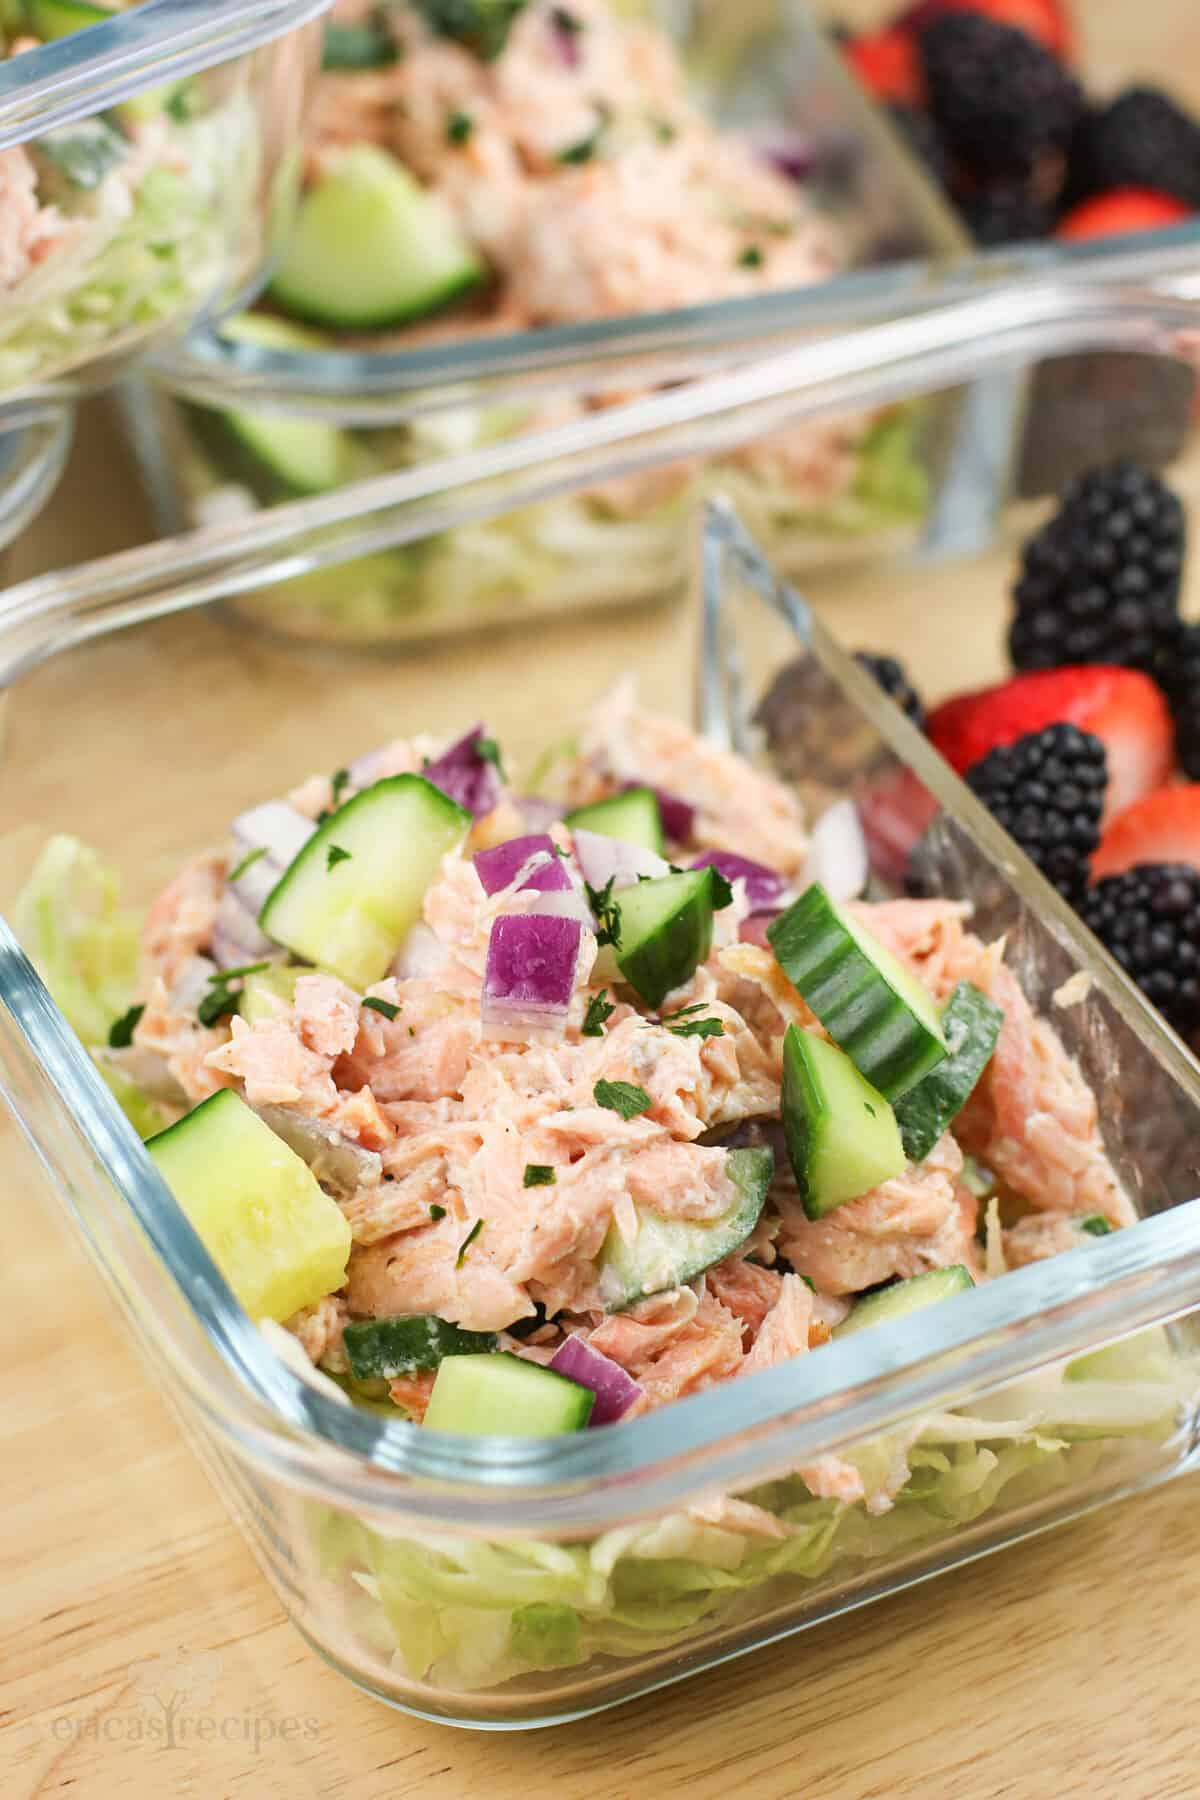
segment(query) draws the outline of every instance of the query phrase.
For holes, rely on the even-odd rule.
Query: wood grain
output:
[[[1193,1476],[605,1717],[528,1736],[466,1735],[389,1712],[328,1671],[295,1634],[191,1455],[78,1247],[37,1203],[42,1178],[29,1151],[6,1124],[0,1131],[5,1292],[0,1314],[0,1365],[7,1373],[0,1415],[0,1794],[7,1800],[81,1793],[89,1800],[341,1800],[461,1800],[464,1794],[536,1800],[604,1800],[687,1791],[696,1800],[725,1800],[730,1794],[833,1800],[1195,1800],[1200,1784],[1194,1672],[1200,1665],[1200,1562],[1194,1552],[1200,1482]],[[996,572],[985,582],[948,572],[930,583],[920,619],[896,620],[884,577],[857,577],[827,586],[822,604],[848,643],[902,643],[932,692],[990,677],[999,666],[999,587]],[[56,509],[10,562],[6,578],[134,538],[144,525],[125,465],[95,416]],[[146,1740],[130,1666],[175,1651],[220,1657],[206,1712],[215,1736],[170,1747]],[[1095,67],[1170,65],[1169,49],[1196,27],[1193,0],[1160,0],[1154,9],[1090,0],[1079,8]],[[36,827],[50,795],[4,795]],[[841,0],[839,15],[877,17],[887,5]]]

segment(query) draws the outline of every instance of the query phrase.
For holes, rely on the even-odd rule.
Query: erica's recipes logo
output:
[[[128,1670],[132,1705],[115,1711],[102,1710],[84,1717],[62,1714],[51,1721],[51,1734],[59,1741],[97,1739],[113,1742],[140,1743],[167,1750],[219,1741],[249,1744],[256,1754],[273,1741],[316,1740],[320,1735],[320,1722],[312,1716],[282,1715],[270,1711],[222,1710],[216,1701],[224,1662],[217,1650],[193,1654],[181,1648],[132,1664]]]

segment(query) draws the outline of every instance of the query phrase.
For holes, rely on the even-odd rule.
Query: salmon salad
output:
[[[685,308],[819,285],[852,261],[844,225],[752,138],[717,128],[695,101],[677,48],[663,30],[596,0],[561,5],[529,0],[502,7],[407,0],[384,6],[340,0],[329,23],[300,214],[263,305],[221,327],[231,346],[306,356],[330,349],[383,353]],[[504,524],[456,533],[457,556],[443,543],[363,565],[346,598],[297,584],[289,592],[349,635],[384,635],[437,613],[474,618],[488,602],[533,604],[547,569],[562,564],[563,604],[572,602],[595,548],[613,566],[668,561],[682,509],[707,474],[703,460],[685,457],[667,468],[638,471]],[[612,391],[511,397],[428,412],[390,425],[338,425],[329,420],[190,406],[183,418],[188,499],[200,524],[554,425],[635,396],[627,380]],[[835,541],[911,522],[928,497],[911,407],[807,421],[724,455],[719,479],[761,531],[807,531]]]
[[[254,122],[244,97],[233,94],[213,109],[197,77],[125,99],[102,115],[77,121],[0,152],[0,390],[54,377],[115,346],[118,340],[184,315],[217,286],[230,250],[226,235],[254,189],[259,171]],[[92,4],[92,0],[25,0],[17,29],[0,24],[0,55],[9,61],[132,6]]]
[[[974,1290],[1044,1258],[1078,1255],[1137,1217],[1104,1145],[1095,1096],[1051,1021],[1032,1008],[1002,940],[986,941],[962,900],[889,898],[868,869],[867,838],[849,799],[807,817],[791,785],[640,704],[625,683],[593,707],[558,757],[554,799],[530,790],[483,724],[448,739],[406,735],[246,808],[213,847],[184,864],[140,918],[120,906],[116,876],[73,839],[51,840],[14,915],[17,930],[237,1300],[292,1372],[340,1405],[369,1409],[405,1431],[546,1438],[611,1431],[705,1393],[791,1370],[801,1400],[808,1371],[850,1337],[904,1320],[938,1336],[940,1308],[970,1308]],[[1183,1366],[1161,1332],[1151,1332],[813,1458],[785,1477],[573,1544],[485,1543],[444,1531],[411,1538],[314,1505],[303,1526],[349,1620],[412,1677],[459,1690],[669,1645],[758,1604],[765,1584],[875,1565],[1172,1435],[1184,1386]]]

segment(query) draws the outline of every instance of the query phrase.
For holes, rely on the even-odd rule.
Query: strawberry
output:
[[[915,41],[906,33],[891,28],[851,37],[841,48],[861,86],[878,101],[896,103],[920,109],[924,104],[924,83]]]
[[[994,21],[1021,30],[1063,61],[1069,61],[1074,53],[1074,34],[1071,20],[1062,0],[917,0],[894,23],[900,29],[917,34],[936,18],[949,11],[972,11],[988,17]]]
[[[1106,829],[1092,860],[1092,880],[1120,874],[1141,864],[1185,863],[1200,870],[1200,784],[1193,783],[1163,788],[1147,794],[1120,812]]]
[[[1184,202],[1173,195],[1151,188],[1128,187],[1114,189],[1086,200],[1065,214],[1053,233],[1059,240],[1079,242],[1101,238],[1134,234],[1168,227],[1193,216],[1192,209]]]
[[[1173,763],[1173,731],[1167,702],[1156,684],[1143,673],[1107,665],[1089,665],[1026,673],[998,686],[949,699],[930,713],[926,729],[932,743],[961,776],[991,750],[1053,723],[1068,722],[1099,737],[1106,746],[1109,774],[1105,813],[1106,821],[1166,781]]]

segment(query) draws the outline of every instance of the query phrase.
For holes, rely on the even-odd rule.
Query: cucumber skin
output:
[[[774,1154],[768,1146],[753,1146],[727,1152],[725,1170],[738,1192],[738,1200],[722,1218],[706,1225],[698,1222],[657,1220],[654,1228],[669,1253],[673,1236],[679,1245],[674,1263],[666,1270],[667,1279],[658,1287],[649,1287],[638,1268],[638,1243],[626,1245],[612,1225],[601,1253],[600,1287],[606,1313],[619,1313],[654,1293],[681,1287],[736,1251],[748,1238],[760,1218],[774,1174]],[[639,1221],[647,1216],[638,1208]]]
[[[816,883],[768,928],[768,940],[781,968],[837,1045],[848,1054],[864,1076],[890,1104],[914,1086],[945,1058],[946,1050],[895,991],[859,944],[850,938],[831,900]]]
[[[447,1355],[490,1354],[499,1348],[496,1334],[466,1331],[431,1314],[356,1321],[346,1325],[343,1338],[352,1373],[357,1380],[391,1379],[437,1368]]]
[[[976,1286],[968,1270],[960,1264],[927,1271],[895,1283],[857,1301],[849,1316],[833,1330],[833,1338],[839,1338],[893,1319],[904,1317]]]
[[[715,894],[715,871],[707,867],[692,886],[678,890],[682,897],[675,910],[628,950],[622,941],[615,946],[616,962],[622,978],[632,986],[646,1005],[656,1010],[669,994],[686,983],[711,953]],[[640,893],[658,884],[646,881],[628,892]],[[681,876],[664,876],[661,881],[683,882],[690,878]]]
[[[1003,1010],[969,982],[962,981],[953,989],[943,1012],[943,1026],[949,1041],[954,1038],[956,1026],[967,1032],[958,1050],[950,1049],[946,1059],[894,1103],[906,1154],[913,1163],[924,1160],[969,1098],[994,1053],[1005,1016]]]

